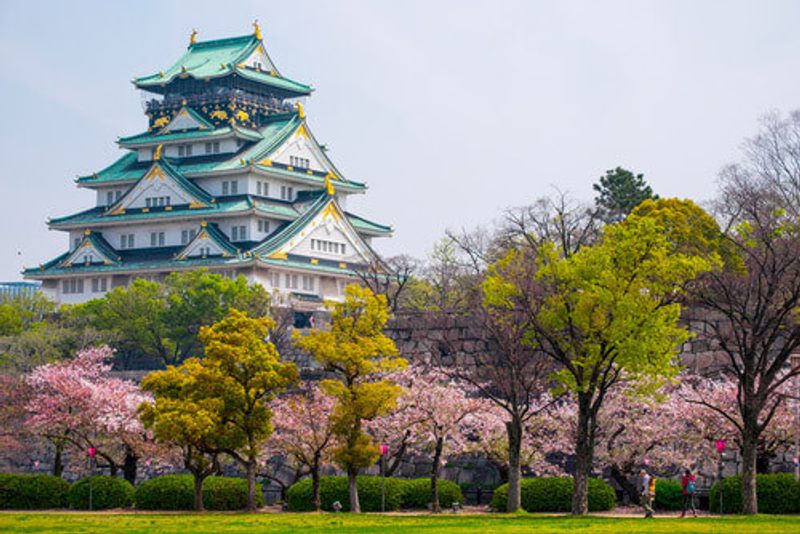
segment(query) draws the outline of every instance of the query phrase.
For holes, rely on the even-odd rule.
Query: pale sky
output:
[[[0,1],[0,100],[2,108],[0,244],[0,280],[18,280],[22,265],[35,266],[60,254],[69,246],[66,233],[46,230],[46,217],[66,215],[93,206],[93,193],[74,187],[73,178],[101,169],[120,155],[115,139],[146,129],[140,96],[129,80],[167,68],[184,52],[192,27],[203,40],[251,33],[253,18],[260,19],[268,52],[284,75],[317,88],[306,104],[310,126],[346,177],[369,184],[368,194],[351,200],[350,210],[395,228],[394,238],[376,241],[378,250],[389,255],[405,252],[422,258],[447,228],[471,227],[495,219],[505,207],[528,203],[558,187],[588,201],[593,197],[591,186],[606,169],[621,165],[643,173],[658,194],[705,200],[713,196],[718,169],[736,159],[741,141],[756,131],[759,117],[770,110],[787,111],[800,108],[800,2],[792,1],[486,1],[223,1]]]

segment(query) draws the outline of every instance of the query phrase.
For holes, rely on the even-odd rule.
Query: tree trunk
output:
[[[441,508],[439,498],[439,485],[438,483],[440,471],[440,465],[443,448],[443,437],[438,437],[436,442],[433,460],[431,475],[432,507],[432,513],[441,513]]]
[[[353,468],[349,468],[348,471],[349,499],[350,497],[350,511],[354,513],[361,513],[361,509],[359,500],[357,484],[357,479],[358,469]]]
[[[135,485],[137,475],[138,457],[130,448],[126,447],[126,453],[123,466],[123,475],[125,479],[133,485]]]
[[[64,467],[63,462],[63,443],[55,443],[55,453],[52,472],[53,476],[60,477],[62,476]]]
[[[752,431],[745,422],[741,451],[742,455],[742,514],[758,514],[756,478],[757,438],[753,429]]]
[[[319,460],[318,458],[319,454],[315,455],[315,460],[314,464],[311,468],[312,488],[313,503],[316,511],[320,512],[322,508],[321,504],[320,487],[320,471]]]
[[[578,394],[578,426],[575,446],[576,460],[572,501],[572,515],[583,515],[588,513],[588,479],[592,468],[593,450],[591,407],[591,397],[586,394]]]
[[[205,476],[199,473],[194,473],[194,510],[200,512],[204,511],[203,494],[203,484]]]
[[[248,487],[248,495],[247,510],[254,513],[257,509],[257,504],[255,491],[256,479],[256,471],[257,463],[255,458],[249,458],[246,464],[246,472]]]
[[[506,422],[506,427],[508,438],[508,487],[507,512],[515,512],[521,507],[521,469],[520,460],[522,429],[522,425],[518,418],[514,417],[511,421]]]
[[[631,482],[627,476],[616,466],[612,466],[610,472],[611,476],[628,496],[632,504],[640,504],[640,495],[635,484]]]

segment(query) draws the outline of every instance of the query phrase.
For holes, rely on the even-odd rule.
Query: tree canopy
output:
[[[652,188],[646,183],[643,174],[634,172],[618,166],[614,169],[606,171],[605,175],[600,178],[599,182],[593,184],[593,189],[598,193],[594,200],[601,219],[608,223],[619,222],[638,205],[645,200],[659,198],[653,192]]]

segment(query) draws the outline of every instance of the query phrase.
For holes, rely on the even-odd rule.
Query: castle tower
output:
[[[23,271],[26,278],[42,281],[44,292],[61,303],[77,303],[98,297],[137,278],[160,280],[173,271],[203,268],[232,277],[242,275],[278,294],[280,299],[295,306],[314,308],[324,299],[341,299],[343,286],[354,280],[354,271],[378,259],[369,244],[373,237],[390,236],[392,229],[345,211],[348,195],[365,193],[366,185],[343,177],[312,133],[299,98],[310,95],[313,88],[282,76],[267,53],[256,23],[252,35],[198,42],[193,31],[187,52],[170,68],[132,81],[146,96],[147,131],[117,140],[125,155],[104,169],[77,179],[77,186],[96,192],[96,206],[78,213],[48,220],[49,228],[69,233],[69,249],[51,261]]]

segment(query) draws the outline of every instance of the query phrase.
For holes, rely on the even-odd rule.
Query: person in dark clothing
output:
[[[685,517],[688,506],[690,508],[694,517],[697,517],[697,512],[695,506],[695,496],[697,491],[696,484],[696,476],[688,469],[686,469],[682,478],[681,485],[682,483],[683,504],[681,518]]]

